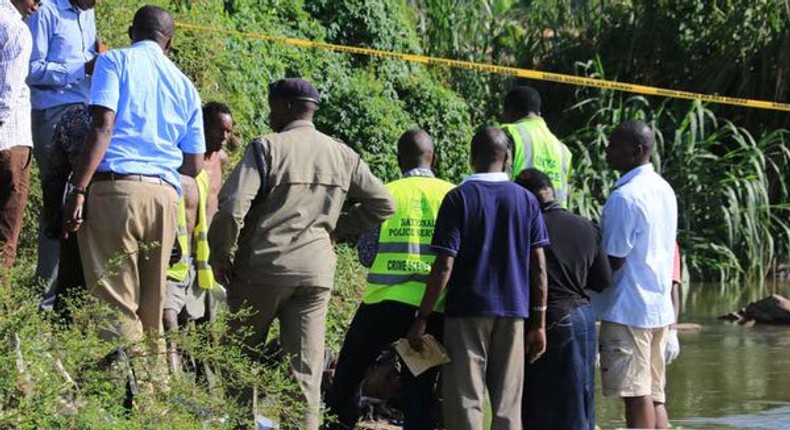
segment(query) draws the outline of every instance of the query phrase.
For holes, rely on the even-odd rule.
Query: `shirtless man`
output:
[[[221,188],[223,176],[222,172],[223,168],[228,162],[228,158],[224,148],[231,138],[234,124],[229,107],[222,103],[213,101],[206,103],[203,107],[204,131],[206,142],[206,150],[204,162],[204,169],[208,172],[210,180],[210,190],[207,202],[207,218],[209,226],[218,206],[218,194]]]

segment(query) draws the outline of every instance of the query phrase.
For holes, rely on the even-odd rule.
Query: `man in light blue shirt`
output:
[[[132,342],[140,341],[144,331],[154,335],[163,335],[162,320],[166,272],[176,232],[176,211],[178,196],[181,192],[180,173],[193,177],[201,170],[205,148],[200,98],[193,84],[166,56],[174,31],[174,22],[165,10],[154,6],[144,6],[135,13],[130,33],[133,43],[131,47],[111,51],[100,56],[96,63],[91,92],[92,125],[67,193],[65,216],[67,231],[77,231],[87,289],[96,297],[119,311],[119,318],[104,333],[105,337],[121,336]],[[153,367],[140,367],[144,384],[151,370],[166,371],[163,342],[156,342],[157,361]],[[120,253],[126,257],[112,266],[111,260]]]
[[[33,47],[30,60],[30,70],[27,80],[31,90],[32,121],[34,152],[42,183],[47,183],[52,170],[52,144],[55,126],[67,111],[88,103],[90,88],[90,78],[97,54],[98,42],[93,8],[99,0],[44,0],[36,13],[27,20],[33,40]],[[43,213],[40,219],[38,257],[36,276],[49,284],[41,307],[48,308],[53,304],[59,257],[59,243],[56,237],[46,237],[46,220],[54,218],[55,214]],[[62,190],[43,189],[45,194],[56,193],[61,194]]]
[[[613,272],[614,286],[593,297],[593,305],[598,318],[602,322],[599,336],[603,393],[607,396],[618,396],[625,400],[627,428],[666,428],[668,422],[665,406],[665,368],[664,351],[668,327],[676,321],[671,296],[674,249],[677,226],[677,203],[673,189],[653,168],[650,158],[655,142],[654,131],[642,121],[626,121],[612,133],[606,152],[607,163],[622,174],[604,207],[601,220],[603,237],[602,245],[609,258]]]

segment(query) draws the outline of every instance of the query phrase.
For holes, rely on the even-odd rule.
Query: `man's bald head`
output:
[[[609,165],[613,168],[623,173],[641,165],[649,163],[651,154],[655,144],[655,134],[651,127],[643,121],[631,120],[622,123],[614,130],[609,139],[609,144],[606,149],[606,158]]]
[[[397,148],[397,153],[399,166],[402,172],[417,168],[431,169],[434,161],[434,147],[432,138],[424,129],[413,129],[404,132],[398,141]]]
[[[499,172],[505,171],[505,164],[507,160],[508,148],[508,138],[504,131],[498,128],[489,128],[482,129],[476,133],[472,140],[470,157],[472,166],[476,173]]]
[[[133,23],[129,30],[129,34],[133,42],[148,40],[155,41],[165,50],[169,48],[170,41],[173,36],[175,28],[173,19],[166,10],[156,6],[146,5],[137,10],[133,19]]]

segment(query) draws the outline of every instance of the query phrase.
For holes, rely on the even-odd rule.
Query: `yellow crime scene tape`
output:
[[[405,61],[429,65],[435,65],[537,80],[627,92],[646,95],[695,100],[753,108],[783,111],[790,112],[790,103],[740,98],[691,92],[634,84],[527,69],[464,61],[367,48],[333,44],[282,36],[253,33],[207,27],[188,23],[176,22],[176,26],[184,29],[217,34],[222,34],[251,39],[274,42],[300,47],[328,50],[338,52],[399,59]]]

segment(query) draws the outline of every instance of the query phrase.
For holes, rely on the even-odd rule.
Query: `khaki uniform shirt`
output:
[[[293,121],[279,133],[257,137],[261,149],[260,154],[251,143],[223,187],[219,199],[219,210],[215,216],[209,234],[212,262],[228,261],[238,238],[238,246],[233,263],[234,276],[262,285],[332,287],[337,259],[330,240],[330,232],[340,237],[374,228],[394,213],[395,205],[392,196],[351,148],[318,131],[310,121]],[[356,203],[347,213],[340,214],[346,198]]]

